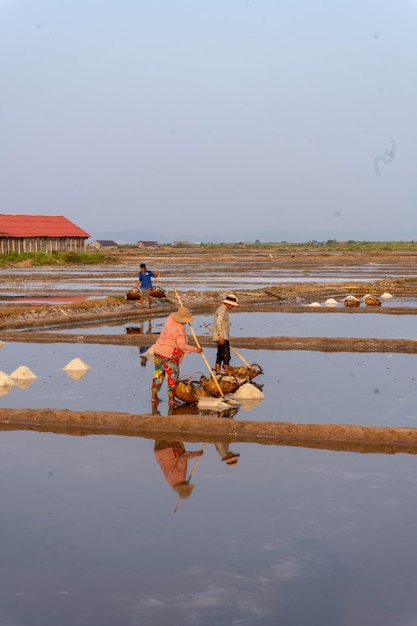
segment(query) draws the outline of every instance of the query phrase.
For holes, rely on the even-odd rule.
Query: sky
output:
[[[417,0],[152,0],[0,0],[0,213],[63,215],[96,238],[110,238],[131,244],[140,239],[205,242],[343,240],[417,240],[414,227],[417,195],[416,145],[417,141]]]

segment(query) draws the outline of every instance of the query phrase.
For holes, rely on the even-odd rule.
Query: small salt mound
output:
[[[310,307],[319,307],[322,305],[318,302],[314,302],[308,305]]]
[[[76,358],[72,360],[63,368],[65,371],[86,371],[90,369],[90,367],[79,358]]]
[[[334,306],[338,304],[336,300],[334,298],[330,298],[325,301],[325,305],[330,306]]]
[[[251,400],[256,399],[260,399],[264,398],[263,392],[254,385],[250,383],[245,383],[238,388],[234,395],[234,396],[240,400],[249,399]]]
[[[30,380],[36,378],[36,376],[28,367],[24,366],[19,366],[18,368],[13,371],[9,376],[13,379]]]
[[[389,292],[385,292],[379,297],[384,298],[392,298],[393,296]]]
[[[0,371],[0,386],[7,387],[13,387],[15,383],[14,382],[12,378],[4,372],[2,371]]]

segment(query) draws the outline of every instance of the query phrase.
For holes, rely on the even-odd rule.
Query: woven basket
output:
[[[238,379],[251,380],[257,376],[263,373],[261,366],[256,363],[252,363],[249,367],[240,366],[242,367],[230,367],[230,373]]]
[[[166,293],[164,289],[161,287],[160,287],[155,286],[151,288],[150,292],[149,292],[151,297],[158,298],[162,298],[166,297]]]
[[[140,298],[140,293],[139,289],[132,289],[126,293],[125,299],[128,300],[139,300]]]
[[[185,378],[180,379],[177,383],[175,395],[179,400],[188,404],[197,404],[200,397],[206,397],[207,393],[200,385],[198,381],[192,379],[193,375],[192,376]]]
[[[216,378],[218,385],[214,382],[213,377],[207,378],[203,375],[200,380],[200,384],[203,389],[210,395],[214,397],[219,397],[222,395],[219,391],[218,386],[219,386],[223,394],[232,393],[237,390],[240,385],[239,381],[233,375],[229,376],[216,376]]]

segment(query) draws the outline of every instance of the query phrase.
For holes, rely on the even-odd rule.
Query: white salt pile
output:
[[[29,368],[25,366],[19,366],[18,368],[13,371],[10,375],[11,379],[28,380],[34,379],[37,377],[36,376]]]
[[[325,301],[325,305],[330,306],[336,306],[338,304],[336,299],[332,298],[330,298]]]
[[[84,371],[84,372],[90,369],[90,367],[84,362],[79,358],[74,358],[76,359],[71,360],[63,369],[68,372],[69,371]]]
[[[385,292],[379,297],[384,298],[392,298],[393,296],[389,292]]]
[[[251,399],[249,400],[258,399],[264,399],[264,393],[254,385],[250,383],[246,383],[241,385],[234,394],[235,398],[240,400]]]
[[[4,372],[0,370],[0,386],[5,387],[13,387],[15,383],[14,382],[12,378]]]
[[[318,302],[314,302],[308,305],[310,307],[319,307],[322,305]]]
[[[68,363],[63,369],[69,376],[75,380],[81,380],[85,375],[90,368],[88,365],[79,358],[75,358]]]

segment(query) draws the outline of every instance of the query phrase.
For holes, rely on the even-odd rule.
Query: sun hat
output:
[[[194,319],[193,315],[192,315],[187,307],[181,306],[180,306],[178,310],[172,314],[174,320],[181,323],[185,323],[193,321]]]
[[[238,299],[236,295],[229,293],[222,302],[224,304],[228,304],[232,306],[239,306],[238,301]]]
[[[240,453],[238,453],[228,452],[225,457],[222,458],[222,461],[224,461],[229,465],[236,465],[240,456]]]
[[[173,488],[178,494],[180,498],[184,499],[189,498],[194,488],[194,485],[189,484],[186,480],[182,482],[177,484],[173,486]]]

